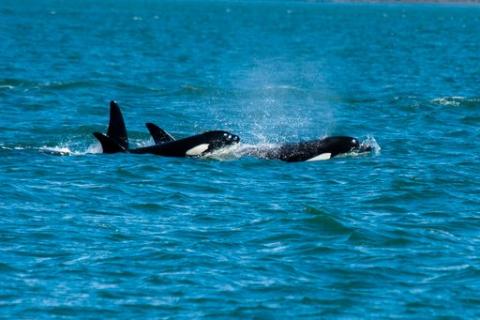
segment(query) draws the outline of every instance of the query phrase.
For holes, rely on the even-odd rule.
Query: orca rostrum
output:
[[[102,147],[103,153],[117,153],[121,152],[139,154],[151,154],[169,157],[192,157],[204,155],[220,149],[224,147],[238,143],[240,139],[238,136],[225,131],[218,130],[205,132],[200,134],[177,140],[173,138],[170,134],[152,123],[147,123],[146,125],[155,142],[156,145],[132,149],[129,148],[128,138],[124,120],[119,105],[114,101],[110,101],[110,117],[108,129],[106,134],[95,132],[93,134],[100,142]]]

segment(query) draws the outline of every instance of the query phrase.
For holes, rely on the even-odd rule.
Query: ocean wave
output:
[[[453,96],[449,97],[444,97],[436,98],[431,101],[434,104],[445,106],[457,107],[466,106],[476,106],[480,105],[480,97],[472,97],[468,98],[461,96]]]

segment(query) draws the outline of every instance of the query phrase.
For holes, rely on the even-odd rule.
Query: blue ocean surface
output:
[[[381,4],[357,4],[292,1],[121,1],[1,0],[0,5],[0,317],[4,319],[193,319],[338,319],[480,319],[480,7],[475,5]],[[104,155],[91,132],[107,130],[109,100],[117,100],[123,111],[132,146],[144,146],[154,144],[143,124],[154,122],[178,138],[214,129],[228,130],[242,137],[241,145],[200,159],[124,154]],[[325,161],[292,163],[241,156],[240,148],[320,138],[330,135],[351,135],[371,144],[375,150],[367,155],[349,155]]]

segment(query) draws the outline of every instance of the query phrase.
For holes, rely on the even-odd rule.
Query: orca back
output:
[[[289,162],[324,160],[332,158],[340,154],[347,153],[359,147],[359,143],[358,140],[352,137],[344,136],[335,136],[318,140],[314,140],[297,143],[289,143],[283,145],[279,148],[268,153],[268,157],[274,159],[278,159]]]
[[[162,156],[173,157],[200,156],[204,154],[218,149],[231,144],[239,142],[239,137],[228,132],[222,131],[209,131],[204,133],[186,138],[146,147],[130,150],[131,153],[142,154],[153,154]]]

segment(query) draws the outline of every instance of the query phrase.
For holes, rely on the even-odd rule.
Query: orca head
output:
[[[202,135],[208,144],[208,149],[205,150],[205,153],[212,152],[219,149],[232,145],[239,143],[241,137],[226,131],[217,130],[213,131],[208,131],[203,133]]]
[[[331,137],[326,137],[323,141],[328,147],[332,152],[332,156],[352,152],[360,152],[361,145],[358,139],[353,137],[345,136],[335,136]]]
[[[328,137],[323,140],[333,151],[334,155],[352,152],[358,153],[362,153],[371,152],[373,149],[368,144],[362,143],[356,138],[347,136],[334,136],[332,137]]]

